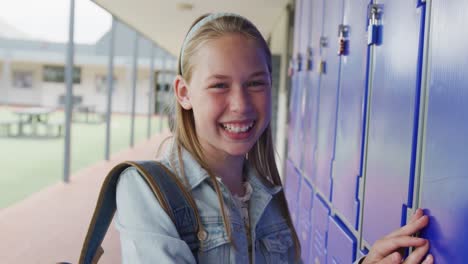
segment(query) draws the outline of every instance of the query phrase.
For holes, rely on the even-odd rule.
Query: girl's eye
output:
[[[247,83],[247,86],[252,87],[250,86],[254,87],[258,87],[266,85],[267,84],[263,81],[251,81]]]
[[[215,84],[210,86],[210,87],[215,88],[226,88],[227,86],[227,84],[225,83],[217,83]]]

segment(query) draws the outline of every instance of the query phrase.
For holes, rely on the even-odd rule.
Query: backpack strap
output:
[[[116,209],[116,192],[118,180],[123,171],[129,167],[136,168],[150,188],[164,210],[170,217],[174,223],[180,236],[189,246],[196,259],[199,246],[198,232],[204,232],[200,220],[196,205],[192,197],[187,191],[176,175],[175,175],[161,163],[154,161],[126,161],[115,166],[107,175],[101,188],[95,210],[83,245],[79,262],[81,264],[92,264],[97,263],[103,252],[101,245],[107,231],[115,213]]]

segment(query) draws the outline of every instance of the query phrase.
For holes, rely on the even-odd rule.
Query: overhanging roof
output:
[[[251,20],[259,29],[266,38],[274,27],[282,12],[291,0],[231,0],[227,1],[221,0],[201,0],[183,1],[161,0],[94,0],[94,2],[102,7],[115,16],[116,18],[134,28],[147,37],[174,55],[177,56],[184,37],[189,27],[196,18],[204,14],[211,12],[232,12],[237,13]],[[178,5],[182,3],[187,3],[193,5],[193,9],[189,10],[179,10]]]

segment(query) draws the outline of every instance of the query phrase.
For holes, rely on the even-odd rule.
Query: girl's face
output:
[[[186,88],[178,89],[177,94],[182,107],[186,109],[193,109],[197,136],[203,148],[207,153],[216,157],[235,156],[243,156],[250,150],[270,122],[271,110],[271,77],[268,69],[266,56],[264,51],[256,41],[239,34],[229,34],[214,40],[210,40],[202,46],[194,57],[195,59],[191,82],[186,84]]]

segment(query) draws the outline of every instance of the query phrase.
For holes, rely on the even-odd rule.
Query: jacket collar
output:
[[[171,153],[171,151],[166,151],[165,158],[171,163],[169,163],[181,178],[182,182],[186,183],[191,191],[193,189],[209,178],[208,172],[199,164],[189,151],[182,147],[181,148],[181,155],[185,173],[186,179],[183,178],[181,171],[180,164],[178,160],[177,153]],[[269,182],[260,178],[257,173],[255,169],[246,160],[247,164],[247,181],[252,185],[253,191],[262,191],[267,193],[270,195],[274,195],[281,191],[282,187],[280,186],[275,186]]]
[[[247,160],[247,181],[251,184],[254,191],[259,190],[261,190],[271,195],[275,195],[276,194],[283,189],[282,188],[281,186],[276,186],[259,176],[255,168],[251,166],[250,165]]]

